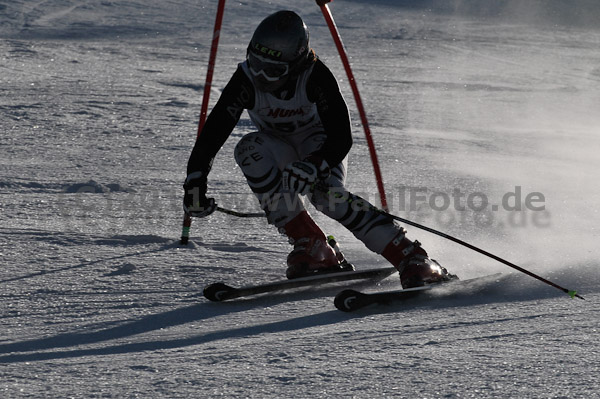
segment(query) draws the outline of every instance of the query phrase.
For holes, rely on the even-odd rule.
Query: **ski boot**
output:
[[[418,241],[413,242],[405,237],[406,230],[402,229],[399,235],[387,245],[382,254],[382,256],[398,269],[402,286],[404,289],[449,281],[453,279],[459,279],[456,275],[449,274],[447,270],[436,261],[431,259]]]
[[[287,279],[292,279],[319,274],[331,273],[354,270],[354,267],[345,260],[342,253],[331,247],[338,247],[332,237],[331,246],[324,234],[305,210],[285,225],[280,231],[289,237],[290,243],[294,245],[294,248],[287,258],[287,263],[288,267],[286,273]]]

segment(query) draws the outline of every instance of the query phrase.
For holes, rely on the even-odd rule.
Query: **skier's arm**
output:
[[[319,60],[317,60],[307,86],[309,100],[316,103],[318,112],[324,128],[327,137],[325,142],[321,149],[314,154],[323,159],[332,167],[340,163],[348,153],[352,145],[351,126],[348,108],[344,99],[339,89],[336,79],[329,69]]]
[[[238,68],[224,89],[217,103],[210,113],[196,142],[189,159],[187,167],[187,172],[188,176],[193,173],[201,172],[205,178],[212,166],[212,163],[216,155],[235,127],[244,109],[253,108],[254,96],[254,91],[251,83],[241,68]]]

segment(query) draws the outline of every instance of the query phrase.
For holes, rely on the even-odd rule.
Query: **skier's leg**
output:
[[[400,230],[390,218],[378,212],[367,202],[361,199],[360,200],[365,203],[365,207],[360,207],[359,197],[347,191],[344,186],[346,177],[347,162],[345,158],[339,165],[330,165],[330,176],[323,184],[329,188],[328,192],[324,192],[318,189],[313,193],[307,196],[313,205],[320,211],[339,222],[347,228],[372,251],[381,254],[387,244],[399,234]],[[327,137],[323,132],[315,131],[297,137],[295,145],[301,160],[321,148]]]
[[[291,195],[283,190],[281,179],[281,171],[288,163],[298,159],[295,149],[288,143],[279,137],[263,132],[256,132],[245,135],[238,143],[235,149],[235,159],[244,174],[251,189],[258,199],[261,207],[265,212],[269,222],[277,227],[282,227],[305,209],[301,199],[298,195]]]
[[[367,248],[376,253],[382,254],[386,246],[403,231],[387,216],[377,211],[374,206],[364,199],[350,192],[345,188],[344,183],[346,172],[346,160],[331,169],[331,175],[324,183],[326,190],[318,188],[308,197],[315,208],[342,224],[357,238],[364,243]]]
[[[406,236],[406,230],[396,225],[390,217],[378,211],[367,201],[360,197],[349,192],[344,186],[344,179],[339,179],[339,173],[332,173],[325,183],[328,189],[324,190],[317,189],[311,197],[311,201],[316,208],[339,222],[347,228],[372,251],[382,255],[399,270],[402,284],[405,288],[446,280],[450,278],[446,270],[436,262],[430,259],[418,241],[411,241]],[[345,177],[345,167],[343,163],[335,168]]]
[[[341,271],[348,269],[345,265],[341,265],[333,249],[328,245],[325,235],[312,219],[305,209],[299,195],[284,191],[281,181],[281,171],[288,163],[299,159],[293,143],[263,132],[249,134],[243,137],[236,147],[235,156],[237,162],[246,177],[250,187],[257,197],[270,223],[275,225],[282,234],[286,234],[295,248],[289,255],[287,261],[288,267],[287,274],[288,278],[295,278],[317,273]]]

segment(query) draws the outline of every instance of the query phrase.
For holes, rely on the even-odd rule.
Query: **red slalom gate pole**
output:
[[[203,127],[206,120],[214,69],[215,68],[217,52],[225,5],[226,0],[219,0],[214,27],[208,66],[203,93],[203,98],[197,133],[197,139],[200,135]],[[183,228],[182,226],[181,244],[188,245],[191,226],[192,222],[192,218],[188,215],[184,213]]]
[[[209,100],[212,83],[212,79],[215,66],[222,22],[226,0],[219,0],[215,22],[212,41],[209,61],[203,95],[203,99],[198,127],[197,137],[199,137],[204,124],[206,120]]]
[[[374,170],[382,207],[386,211],[388,211],[387,199],[384,188],[383,181],[374,144],[365,111],[355,79],[350,66],[349,60],[338,30],[330,10],[327,4],[333,0],[316,0],[324,16],[333,38],[345,69],[348,79],[352,89],[365,133],[370,155]]]

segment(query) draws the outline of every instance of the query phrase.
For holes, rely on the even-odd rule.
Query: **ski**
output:
[[[373,304],[388,304],[394,302],[416,297],[426,292],[443,288],[466,286],[472,283],[494,281],[502,274],[498,273],[490,275],[464,280],[454,279],[446,282],[411,288],[404,289],[370,293],[365,293],[350,289],[344,290],[337,294],[334,300],[334,304],[337,309],[345,312],[349,312],[357,310]]]
[[[344,281],[359,280],[382,280],[398,271],[393,267],[385,267],[358,271],[339,272],[305,277],[289,280],[283,280],[270,282],[256,285],[252,285],[236,288],[221,282],[211,284],[205,287],[203,291],[204,296],[208,299],[215,302],[219,302],[237,298],[251,296],[266,293],[282,291],[295,288],[309,287]]]

